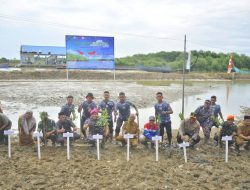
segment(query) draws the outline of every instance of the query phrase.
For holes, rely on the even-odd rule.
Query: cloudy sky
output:
[[[214,0],[201,0],[199,1],[191,0],[87,0],[5,0],[0,0],[0,57],[14,58],[19,58],[20,45],[42,45],[65,46],[65,35],[84,35],[115,36],[115,51],[116,57],[131,55],[138,53],[145,53],[162,51],[183,50],[183,43],[184,35],[187,34],[187,50],[197,49],[208,50],[219,52],[235,52],[250,55],[250,0],[244,0],[237,1],[233,0],[222,1]]]

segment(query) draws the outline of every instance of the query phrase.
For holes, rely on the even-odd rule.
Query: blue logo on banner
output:
[[[112,37],[87,36],[77,36],[67,35],[66,38],[66,50],[67,68],[70,69],[113,69],[115,68],[114,57],[114,38]]]

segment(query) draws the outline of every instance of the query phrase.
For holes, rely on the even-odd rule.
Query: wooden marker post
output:
[[[224,141],[226,141],[225,156],[225,161],[227,164],[228,160],[228,141],[231,141],[232,140],[232,136],[223,136],[222,139]]]
[[[8,135],[8,157],[11,158],[11,135],[15,134],[14,133],[14,131],[10,129],[8,130],[4,130],[4,135]]]
[[[73,133],[72,133],[66,132],[68,133],[63,133],[63,137],[66,137],[67,139],[67,158],[69,161],[70,157],[70,140],[69,142],[70,138],[69,140],[70,137],[73,138]]]
[[[188,147],[190,145],[189,142],[182,141],[184,142],[180,144],[179,143],[179,147],[182,147],[184,152],[184,155],[185,163],[187,163],[187,158],[186,151],[186,147]]]
[[[156,147],[156,161],[159,161],[159,140],[161,143],[162,139],[162,136],[155,136],[151,138],[153,139],[151,140],[154,140],[156,144],[155,143]]]
[[[40,144],[40,137],[43,137],[43,133],[41,132],[36,131],[36,132],[33,133],[33,137],[36,137],[37,141],[37,145],[38,149],[37,148],[38,155],[38,159],[41,159]]]
[[[100,160],[100,155],[99,142],[100,139],[103,139],[103,135],[96,134],[98,135],[93,135],[93,139],[96,139],[97,143],[97,159]]]
[[[132,137],[133,139],[135,135],[133,134],[128,134],[130,133],[126,134],[125,133],[124,138],[127,139],[127,161],[129,161],[130,157],[130,140]]]

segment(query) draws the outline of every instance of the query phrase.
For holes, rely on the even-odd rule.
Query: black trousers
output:
[[[123,123],[124,121],[125,123],[125,121],[118,117],[116,124],[115,135],[118,136],[120,132],[120,128],[122,127]]]
[[[160,136],[162,136],[162,141],[164,138],[164,129],[165,127],[166,131],[169,143],[171,143],[172,138],[172,134],[171,121],[170,122],[160,123]]]

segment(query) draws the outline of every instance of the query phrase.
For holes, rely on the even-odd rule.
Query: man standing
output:
[[[43,141],[46,146],[47,144],[47,142],[49,138],[52,142],[52,145],[55,146],[56,138],[56,132],[55,121],[51,119],[49,119],[48,114],[47,112],[42,112],[40,113],[40,117],[41,121],[38,124],[38,129],[39,133],[41,130],[43,134],[42,141],[42,143]]]
[[[159,128],[157,124],[155,122],[155,118],[154,116],[150,116],[149,118],[149,122],[144,125],[144,131],[143,135],[145,136],[144,144],[147,146],[148,141],[149,142],[151,143],[151,147],[154,147],[155,143],[155,142],[152,138],[156,136],[157,135],[159,135]]]
[[[104,99],[99,105],[99,110],[103,115],[106,111],[108,115],[109,131],[109,136],[111,141],[112,141],[113,135],[113,118],[112,113],[115,112],[115,103],[109,99],[110,97],[110,95],[108,91],[105,91],[104,94]]]
[[[73,96],[71,95],[70,94],[67,98],[67,103],[63,106],[62,107],[60,112],[64,112],[67,117],[70,118],[71,118],[71,114],[72,116],[72,120],[74,121],[76,118],[75,109],[75,105],[73,103]]]
[[[195,144],[199,143],[200,139],[199,133],[200,129],[200,124],[197,120],[194,112],[191,112],[190,117],[187,119],[182,120],[178,131],[177,137],[177,141],[179,144],[183,142],[185,140],[185,136],[188,136],[190,140],[191,140],[190,145],[192,148]]]
[[[164,128],[166,129],[169,145],[170,146],[171,146],[172,136],[171,121],[170,114],[173,114],[173,111],[170,105],[170,104],[165,101],[163,101],[163,96],[162,92],[157,92],[156,95],[157,102],[154,106],[155,110],[155,116],[158,120],[160,127],[160,136],[162,136],[162,142],[164,139]]]
[[[20,116],[18,120],[19,139],[19,142],[21,146],[30,146],[34,145],[33,134],[36,128],[36,121],[34,117],[33,116],[33,112],[31,111],[26,111],[26,113]]]
[[[116,139],[117,141],[121,141],[123,146],[125,146],[126,142],[127,142],[125,138],[124,139],[124,134],[134,134],[134,138],[130,139],[130,142],[132,147],[136,147],[139,143],[139,136],[140,132],[139,127],[137,123],[135,121],[136,116],[134,114],[130,114],[128,121],[125,121],[125,122],[122,128],[122,135],[117,136]]]
[[[60,142],[63,147],[64,145],[64,141],[67,139],[63,137],[63,133],[67,133],[67,132],[71,133],[73,132],[73,139],[71,138],[70,140],[76,140],[80,138],[80,135],[76,133],[77,128],[73,122],[69,119],[67,119],[67,116],[62,112],[61,111],[58,115],[59,120],[57,121],[56,125],[57,141],[59,144]],[[72,130],[73,127],[73,131]]]
[[[3,144],[8,145],[8,137],[4,135],[4,130],[8,130],[11,129],[12,123],[7,116],[2,113],[0,113],[0,144],[5,143]]]
[[[96,108],[97,108],[97,104],[93,101],[94,97],[92,93],[88,93],[86,97],[86,101],[84,101],[80,106],[79,104],[78,111],[80,114],[83,109],[83,111],[80,123],[81,131],[83,134],[86,139],[86,132],[83,126],[86,120],[90,118],[91,114],[90,115],[90,111]]]
[[[218,121],[217,123],[216,120],[217,122],[219,115],[220,117],[224,122],[223,116],[222,114],[220,105],[216,104],[217,98],[216,96],[211,96],[211,109],[213,120],[215,120],[214,123],[215,126],[218,127],[218,123],[217,125]]]
[[[119,111],[119,115],[117,120],[115,132],[115,137],[117,137],[119,135],[121,126],[124,124],[122,123],[128,121],[128,119],[130,115],[131,109],[131,105],[136,111],[137,118],[138,116],[139,115],[137,107],[132,103],[126,100],[126,97],[124,92],[120,92],[119,95],[119,101],[116,106],[116,111]],[[117,115],[117,112],[114,113]]]
[[[195,114],[203,130],[205,141],[204,139],[204,143],[207,143],[210,137],[210,134],[213,123],[213,120],[211,118],[212,114],[210,106],[211,105],[211,101],[206,99],[203,106],[199,106],[195,111]]]

